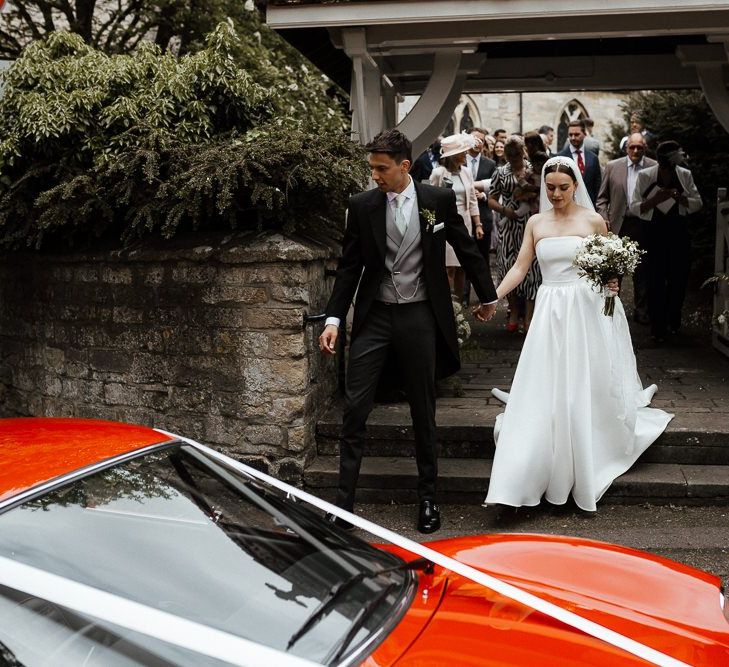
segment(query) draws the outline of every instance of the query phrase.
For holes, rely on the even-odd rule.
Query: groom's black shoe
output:
[[[353,531],[356,527],[354,525],[347,521],[330,513],[327,513],[324,518],[325,521],[333,525],[342,530],[349,532]]]
[[[420,502],[417,530],[422,533],[431,533],[437,531],[441,525],[439,508],[433,500],[424,500]]]

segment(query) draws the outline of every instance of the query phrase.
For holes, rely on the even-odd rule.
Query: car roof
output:
[[[148,446],[169,441],[171,437],[148,427],[98,420],[70,418],[32,418],[0,419],[0,501],[15,495],[42,483],[104,460]]]

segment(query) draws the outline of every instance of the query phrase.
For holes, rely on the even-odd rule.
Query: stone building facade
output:
[[[281,478],[296,481],[315,451],[314,432],[317,415],[336,389],[336,364],[319,353],[316,340],[319,331],[303,325],[304,314],[323,310],[332,285],[324,270],[333,265],[338,249],[308,240],[291,240],[275,234],[239,235],[201,240],[199,236],[188,246],[61,255],[45,253],[7,253],[0,263],[0,416],[73,416],[124,421],[158,427],[197,439]]]
[[[626,95],[621,93],[586,91],[567,91],[544,93],[520,93],[512,92],[462,95],[446,132],[453,130],[457,132],[465,127],[474,126],[483,127],[491,132],[502,127],[509,133],[535,130],[544,124],[554,128],[559,136],[551,147],[554,152],[562,147],[566,138],[566,126],[568,119],[590,117],[595,121],[594,135],[606,149],[609,135],[609,123],[624,123],[624,118],[620,106]],[[408,96],[399,106],[399,119],[403,118],[418,100],[416,96]],[[603,163],[608,160],[607,150],[601,150],[600,158]]]

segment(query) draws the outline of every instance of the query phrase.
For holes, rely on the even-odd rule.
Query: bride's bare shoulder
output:
[[[601,215],[600,216],[597,212],[585,209],[584,214],[584,220],[593,228],[595,233],[603,233],[603,234],[607,232],[607,227],[605,222]]]

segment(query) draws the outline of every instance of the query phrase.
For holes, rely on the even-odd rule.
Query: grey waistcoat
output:
[[[386,243],[385,270],[378,294],[377,300],[389,303],[409,303],[427,300],[427,292],[424,279],[422,275],[423,265],[419,212],[416,200],[413,208],[404,238],[395,224],[393,206],[388,202],[386,209]]]

